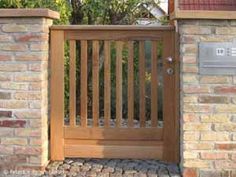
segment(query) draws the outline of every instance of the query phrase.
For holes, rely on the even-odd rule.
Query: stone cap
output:
[[[203,19],[208,20],[206,19],[223,20],[235,20],[236,18],[236,12],[234,11],[216,11],[198,10],[176,10],[176,11],[171,14],[170,13],[170,18],[173,20],[191,19]]]
[[[20,9],[0,9],[0,18],[13,17],[17,17],[21,18],[24,17],[28,18],[33,17],[38,17],[54,19],[58,19],[60,18],[60,14],[58,12],[50,10],[51,9],[41,8],[37,8],[33,9],[29,8],[22,8]]]

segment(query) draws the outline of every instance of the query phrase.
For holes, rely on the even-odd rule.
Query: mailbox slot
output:
[[[199,58],[200,70],[200,74],[207,75],[235,75],[236,73],[236,44],[235,42],[229,43],[231,42],[217,43],[207,42],[203,42],[199,44]]]

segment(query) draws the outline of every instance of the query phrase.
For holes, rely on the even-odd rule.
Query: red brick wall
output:
[[[182,10],[227,10],[232,11],[236,10],[236,0],[179,0],[179,8]]]

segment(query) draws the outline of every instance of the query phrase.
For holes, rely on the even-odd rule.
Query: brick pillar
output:
[[[181,107],[182,155],[182,164],[184,177],[217,177],[235,175],[236,167],[236,76],[224,75],[200,75],[199,73],[198,42],[232,42],[236,37],[236,20],[198,20],[194,19],[188,20],[180,19],[178,22],[178,27],[180,35],[181,84]]]
[[[49,28],[52,24],[52,19],[59,18],[58,13],[46,9],[24,10],[8,10],[0,9],[0,169],[11,168],[34,168],[41,169],[48,163],[48,79],[49,37]]]

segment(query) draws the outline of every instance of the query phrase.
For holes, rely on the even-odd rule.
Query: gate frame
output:
[[[84,31],[89,30],[97,30],[99,31],[106,30],[157,30],[164,31],[163,35],[163,45],[168,47],[164,47],[163,54],[163,58],[174,57],[174,70],[175,76],[171,77],[165,73],[164,77],[164,97],[172,98],[176,101],[168,101],[168,105],[166,104],[163,105],[163,114],[164,112],[163,120],[164,124],[163,129],[163,138],[164,144],[163,157],[161,160],[178,163],[180,158],[179,157],[179,71],[178,42],[178,36],[175,32],[175,28],[170,26],[166,27],[151,27],[119,26],[115,26],[109,25],[111,26],[55,26],[51,27],[51,96],[51,110],[50,114],[51,118],[51,160],[64,160],[65,156],[64,147],[64,117],[64,41],[67,37],[66,38],[67,31],[71,32],[76,30],[80,30]],[[166,86],[168,82],[174,92],[167,92]],[[172,65],[167,62],[164,62],[164,71]],[[171,104],[172,110],[166,110]],[[168,116],[164,114],[168,112]]]

